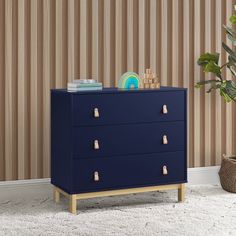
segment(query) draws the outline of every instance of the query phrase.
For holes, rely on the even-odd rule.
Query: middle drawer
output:
[[[81,127],[73,127],[73,152],[74,158],[83,158],[107,156],[124,155],[135,154],[177,151],[184,150],[185,140],[185,126],[183,121],[179,121],[177,122],[171,122],[149,123],[109,126]]]

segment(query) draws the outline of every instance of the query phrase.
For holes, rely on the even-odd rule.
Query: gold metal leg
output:
[[[76,208],[77,208],[76,194],[72,194],[71,196],[70,194],[69,201],[69,211],[74,214],[76,214],[77,210]]]
[[[178,190],[178,200],[179,202],[183,202],[185,199],[185,184],[180,184],[180,188]]]
[[[54,200],[57,204],[60,200],[60,192],[56,189],[58,188],[54,187]]]

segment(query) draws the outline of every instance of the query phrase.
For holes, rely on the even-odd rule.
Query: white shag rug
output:
[[[232,194],[224,191],[217,185],[192,186],[187,188],[186,201],[183,203],[177,203],[177,191],[154,192],[121,196],[97,198],[78,201],[78,211],[76,216],[68,212],[68,204],[67,199],[63,198],[60,204],[55,204],[52,199],[52,190],[51,186],[45,184],[41,186],[13,187],[9,188],[3,187],[0,188],[0,235],[65,235],[100,236],[145,235],[149,236],[156,235],[167,236],[174,235],[209,235],[215,236],[230,235],[236,235],[236,194]]]

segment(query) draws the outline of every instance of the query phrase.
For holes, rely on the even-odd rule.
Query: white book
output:
[[[77,83],[75,84],[79,83],[82,84],[93,83],[97,83],[97,80],[93,79],[77,79],[72,81],[74,82],[72,83]]]
[[[79,84],[73,83],[67,83],[67,87],[76,88],[80,85]]]

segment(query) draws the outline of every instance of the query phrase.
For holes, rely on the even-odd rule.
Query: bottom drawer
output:
[[[91,159],[79,159],[73,161],[73,174],[72,172],[73,188],[72,193],[88,192],[115,189],[128,188],[164,184],[168,184],[186,182],[186,164],[184,151],[179,151],[177,152],[139,155],[116,157],[111,157]],[[166,175],[163,174],[163,167],[166,166]]]

